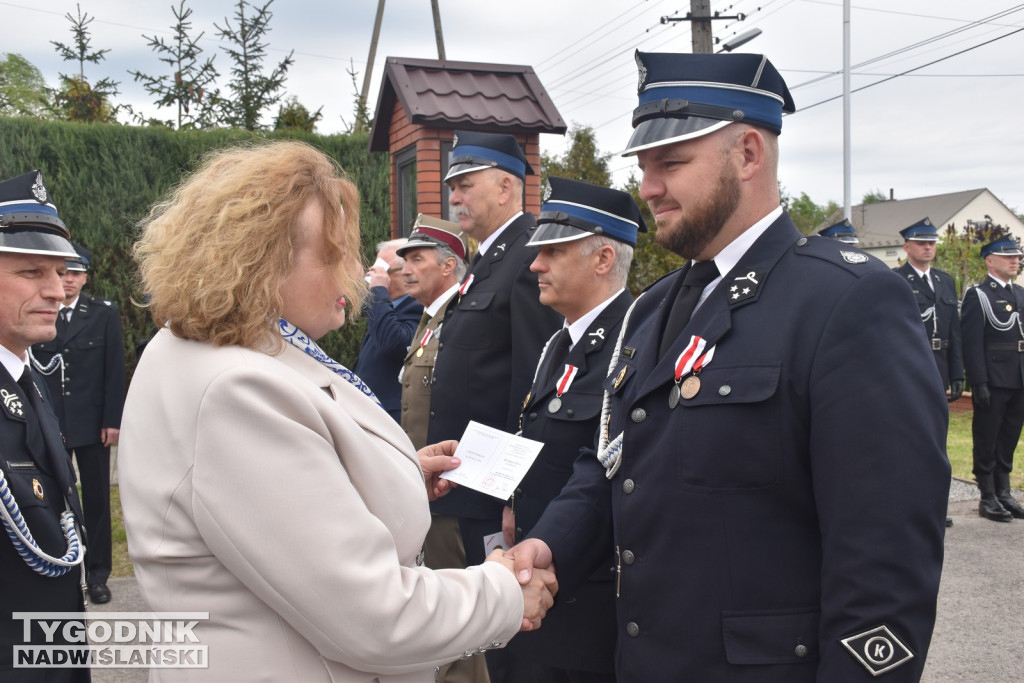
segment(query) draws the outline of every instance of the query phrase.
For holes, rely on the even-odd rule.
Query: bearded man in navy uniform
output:
[[[1013,518],[1024,519],[1024,508],[1013,497],[1009,480],[1014,455],[1024,423],[1024,328],[1020,322],[1024,306],[1024,288],[1011,282],[1019,270],[1022,251],[1014,239],[1002,236],[983,246],[981,252],[989,272],[985,280],[965,290],[961,313],[964,360],[972,388],[973,414],[972,425],[973,447],[973,470],[981,495],[979,515],[992,521],[1011,522]]]
[[[60,429],[41,377],[32,370],[27,351],[32,344],[54,338],[57,313],[64,298],[62,283],[66,259],[77,257],[64,226],[37,170],[0,183],[0,399],[0,503],[5,534],[0,539],[0,680],[24,683],[60,681],[89,681],[89,669],[13,668],[20,661],[15,653],[21,646],[71,646],[66,637],[75,635],[59,624],[48,638],[35,621],[26,640],[23,621],[12,617],[17,612],[81,612],[84,608],[82,555],[84,551],[80,530],[82,515],[70,458],[63,444]]]
[[[550,192],[538,218],[538,226],[528,245],[539,249],[531,268],[537,274],[541,301],[565,317],[564,327],[549,341],[539,360],[530,392],[524,401],[520,418],[522,436],[545,444],[506,509],[503,530],[509,547],[530,531],[550,501],[556,497],[573,472],[573,464],[582,449],[593,446],[603,399],[602,386],[624,315],[633,299],[626,285],[638,231],[647,231],[639,208],[629,193],[563,178],[549,177]],[[557,609],[550,611],[540,631],[519,634],[509,645],[509,683],[614,682],[615,617],[612,544],[606,544],[604,564],[571,597],[563,594]]]
[[[57,334],[53,339],[33,345],[32,353],[44,376],[69,451],[73,453],[81,477],[83,506],[90,551],[85,560],[90,602],[97,604],[109,603],[111,594],[106,584],[112,569],[112,551],[110,489],[110,448],[118,442],[120,422],[125,398],[125,367],[122,332],[119,311],[115,303],[109,299],[82,293],[92,261],[92,253],[81,245],[73,243],[77,256],[67,261],[63,285],[65,296],[56,326]]]
[[[777,170],[782,114],[795,109],[784,79],[764,56],[752,54],[639,54],[640,101],[627,154],[636,154],[643,176],[639,192],[653,210],[659,244],[693,261],[649,287],[628,313],[605,387],[608,409],[602,416],[597,458],[579,458],[573,476],[525,541],[508,552],[525,578],[531,566],[556,566],[561,592],[568,595],[603,562],[606,543],[613,537],[617,552],[618,680],[786,683],[871,680],[884,672],[886,681],[919,681],[932,632],[941,570],[950,469],[944,450],[948,411],[911,290],[883,263],[834,239],[801,235],[780,205]]]

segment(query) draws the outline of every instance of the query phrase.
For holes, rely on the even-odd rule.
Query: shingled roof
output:
[[[388,151],[391,113],[397,100],[406,114],[414,124],[439,128],[469,128],[491,132],[565,134],[567,127],[532,68],[528,66],[387,57],[369,144],[370,151]]]

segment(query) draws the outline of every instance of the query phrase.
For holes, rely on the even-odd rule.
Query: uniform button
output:
[[[429,417],[435,417],[435,413],[434,411],[430,411],[429,415],[431,416]]]
[[[805,645],[801,644],[796,646],[795,651],[795,656],[802,658],[807,656],[808,652],[808,648]]]
[[[519,498],[523,496],[523,492],[521,488],[516,488],[513,495],[517,498]]]
[[[631,416],[632,421],[636,423],[641,423],[646,419],[647,415],[646,411],[642,408],[637,408],[632,411]]]
[[[622,559],[625,565],[632,565],[635,561],[635,556],[633,552],[628,550],[624,550],[622,554]]]
[[[439,341],[438,344],[438,350],[439,350],[443,349],[444,345],[443,343]]]
[[[628,636],[635,637],[639,635],[639,626],[634,622],[627,622],[626,629]]]
[[[574,411],[571,409],[567,409],[567,413],[566,413],[568,417],[572,417],[574,415]]]
[[[529,417],[530,420],[536,420],[538,416],[538,413],[534,412],[531,412],[528,417]]]
[[[807,242],[808,241],[806,237],[801,237],[801,238],[797,240],[796,245],[799,246],[804,246]]]
[[[630,479],[623,480],[622,489],[625,494],[630,494],[634,491],[635,485],[634,480]]]
[[[430,381],[431,386],[432,385],[435,384],[436,380],[436,378],[432,377]]]
[[[722,396],[728,396],[731,392],[731,386],[727,385],[722,385],[719,389],[718,393]]]
[[[523,531],[521,527],[516,527],[515,529],[515,533],[517,537],[521,537],[523,535]]]
[[[66,396],[70,396],[72,392],[68,391],[63,394]]]
[[[470,307],[475,307],[477,306],[477,302],[475,301],[471,301],[470,303]]]

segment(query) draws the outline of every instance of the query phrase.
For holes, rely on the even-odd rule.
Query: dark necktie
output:
[[[63,339],[69,325],[70,307],[64,307],[60,309],[56,326],[57,337]]]
[[[571,343],[571,336],[567,327],[563,327],[553,342],[547,355],[548,359],[548,381],[555,381],[560,377]]]
[[[413,343],[417,343],[421,341],[427,327],[431,318],[430,314],[424,309],[419,324],[413,338]]]
[[[693,262],[684,277],[683,284],[669,314],[660,345],[659,357],[663,356],[687,324],[696,306],[705,287],[720,275],[713,260],[701,262]]]
[[[26,439],[29,450],[38,457],[42,456],[45,451],[45,447],[40,426],[40,413],[45,409],[31,375],[31,371],[26,367],[17,382],[26,396],[28,403],[26,407]]]
[[[478,263],[482,257],[482,252],[478,251],[473,257],[471,262],[470,269],[471,271]]]

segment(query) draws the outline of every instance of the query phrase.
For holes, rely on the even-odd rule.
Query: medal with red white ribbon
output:
[[[551,413],[557,412],[560,408],[562,403],[560,398],[569,388],[578,371],[578,367],[566,363],[564,372],[556,383],[556,396],[548,403],[548,408]]]
[[[707,342],[701,337],[694,335],[675,362],[674,383],[671,388],[668,402],[671,410],[678,405],[680,398],[687,399],[693,398],[700,390],[701,382],[698,376],[699,372],[710,363],[713,357],[715,346],[704,352]],[[682,377],[692,371],[694,373],[682,381]]]
[[[434,334],[435,330],[431,329],[427,329],[424,334],[421,340],[419,347],[416,352],[416,356],[420,357],[424,354],[424,349],[428,344],[430,340]]]

